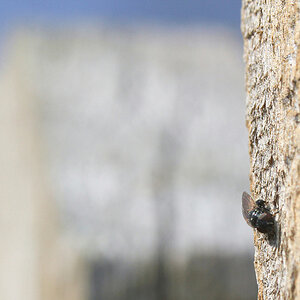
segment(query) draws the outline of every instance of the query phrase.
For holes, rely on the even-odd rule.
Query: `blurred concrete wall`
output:
[[[0,250],[0,299],[5,300],[72,300],[86,300],[86,281],[84,264],[80,257],[79,252],[75,250],[64,236],[58,222],[58,215],[48,180],[45,154],[38,116],[36,99],[33,95],[33,87],[35,83],[28,75],[29,65],[24,50],[31,42],[28,37],[24,39],[21,35],[12,41],[13,45],[10,49],[10,55],[6,56],[5,68],[2,72],[0,83],[0,118],[1,122],[0,129],[1,142],[0,147],[0,228],[1,243]]]
[[[248,162],[247,135],[244,118],[244,93],[241,45],[235,36],[223,29],[187,29],[112,28],[103,26],[99,28],[90,27],[36,32],[34,41],[23,52],[29,65],[27,77],[35,83],[34,97],[39,100],[41,127],[47,140],[49,157],[56,196],[64,212],[65,225],[73,232],[79,234],[89,248],[106,256],[128,260],[144,259],[154,254],[161,239],[158,235],[170,235],[173,254],[183,257],[193,251],[232,253],[248,252],[252,242],[250,232],[240,213],[240,196],[243,190],[248,188]]]
[[[26,166],[21,168],[17,185],[12,174],[9,183],[19,187],[12,190],[15,204],[9,208],[28,220],[13,228],[25,231],[12,237],[22,246],[19,236],[30,238],[25,252],[31,260],[21,257],[35,272],[46,272],[44,276],[29,278],[33,297],[37,297],[40,290],[37,278],[48,278],[47,272],[54,278],[41,283],[45,290],[66,292],[65,298],[53,297],[51,299],[68,299],[70,291],[75,293],[70,299],[81,299],[85,281],[80,266],[76,269],[76,253],[58,245],[57,215],[49,200],[52,195],[61,211],[63,229],[78,239],[88,261],[92,257],[90,268],[92,299],[138,299],[179,299],[224,299],[253,299],[255,292],[254,275],[251,260],[251,232],[242,219],[240,211],[240,194],[248,185],[247,133],[244,127],[244,101],[241,45],[233,35],[225,30],[186,29],[182,30],[134,28],[85,27],[61,30],[24,30],[12,40],[3,83],[3,93],[11,119],[3,129],[11,143],[5,143],[3,158],[12,154],[11,148],[16,149],[17,158],[9,157],[4,161],[8,166],[18,160]],[[17,274],[26,276],[26,268],[13,259],[14,255],[6,251],[1,257],[9,262],[16,263],[22,272],[10,273],[12,282]],[[43,183],[44,161],[49,167],[50,185]],[[24,188],[30,189],[27,195],[26,215],[21,201]],[[46,186],[51,186],[51,196]]]

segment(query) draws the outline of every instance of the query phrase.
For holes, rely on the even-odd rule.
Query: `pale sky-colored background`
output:
[[[220,0],[168,0],[164,1],[158,0],[118,0],[114,1],[108,0],[72,0],[47,0],[41,1],[17,0],[2,0],[0,3],[0,24],[1,28],[9,26],[13,26],[17,23],[23,23],[44,22],[50,24],[61,22],[66,22],[85,19],[104,20],[108,22],[127,22],[132,23],[141,22],[175,24],[190,24],[209,23],[230,27],[239,32],[241,1],[233,0],[226,1]]]

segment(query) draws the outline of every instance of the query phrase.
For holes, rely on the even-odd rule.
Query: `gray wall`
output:
[[[138,277],[149,283],[158,294],[152,294],[155,299],[175,299],[167,285],[181,286],[172,274],[184,278],[195,268],[192,282],[196,283],[216,269],[230,291],[240,290],[239,286],[249,287],[249,300],[253,295],[253,272],[251,261],[251,230],[245,225],[240,212],[241,192],[248,189],[247,133],[244,124],[244,94],[241,45],[231,33],[224,30],[194,28],[179,30],[140,28],[95,28],[91,26],[60,31],[25,31],[19,34],[13,43],[20,51],[12,56],[12,62],[22,53],[22,79],[31,89],[31,95],[37,104],[36,111],[40,126],[39,131],[44,144],[52,191],[60,212],[64,230],[75,238],[81,249],[92,261],[92,288],[95,293],[101,282],[112,292],[119,281],[127,287],[133,284],[117,278],[131,275],[135,283]],[[107,293],[102,299],[134,299],[125,293],[113,295],[109,297]],[[104,281],[107,264],[113,271],[109,283]],[[186,292],[191,289],[184,283],[182,290],[182,299],[189,299]],[[228,275],[233,269],[239,273],[236,280]],[[209,282],[220,282],[214,275],[209,275]],[[228,299],[239,299],[229,293]],[[219,299],[214,296],[204,299]]]

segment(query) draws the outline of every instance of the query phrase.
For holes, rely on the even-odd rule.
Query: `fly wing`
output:
[[[255,207],[255,203],[251,196],[248,193],[244,192],[243,191],[242,198],[242,210],[243,216],[245,220],[248,224],[249,226],[253,227],[250,222],[250,218],[249,214]]]

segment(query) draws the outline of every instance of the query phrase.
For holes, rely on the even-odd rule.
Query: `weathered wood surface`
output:
[[[244,55],[246,66],[247,114],[247,125],[249,132],[250,178],[251,191],[254,197],[266,200],[272,212],[279,211],[276,215],[277,225],[276,239],[257,232],[254,237],[255,249],[255,266],[258,285],[258,299],[300,299],[300,279],[299,274],[300,244],[300,215],[299,176],[300,169],[299,160],[300,129],[299,100],[299,64],[300,60],[299,47],[299,5],[297,1],[261,1],[244,0],[242,7],[242,29],[244,40]]]

